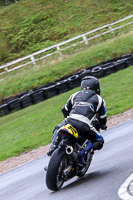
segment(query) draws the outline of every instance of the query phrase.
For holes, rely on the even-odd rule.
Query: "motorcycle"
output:
[[[79,135],[77,131],[72,125],[68,124],[65,126],[60,128],[58,133],[60,134],[61,138],[60,142],[57,148],[52,155],[49,162],[48,166],[46,170],[46,184],[49,190],[55,191],[60,190],[64,183],[65,182],[69,180],[75,176],[81,177],[84,176],[88,169],[91,163],[94,152],[95,151],[91,150],[85,154],[85,163],[83,164],[79,161],[81,161],[80,156],[81,156],[80,152],[85,149],[89,141],[82,138],[80,138],[80,142],[77,142],[80,136]]]

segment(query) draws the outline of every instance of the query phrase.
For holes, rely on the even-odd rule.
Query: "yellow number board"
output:
[[[78,138],[78,132],[77,131],[72,125],[68,124],[65,126],[63,127],[68,130],[68,132],[76,138]]]

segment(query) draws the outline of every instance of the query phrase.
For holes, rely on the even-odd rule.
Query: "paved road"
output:
[[[84,177],[80,178],[76,177],[64,184],[64,187],[60,191],[56,192],[52,192],[46,188],[45,181],[45,173],[43,170],[44,165],[48,164],[48,158],[45,156],[8,172],[0,175],[0,200],[64,200],[71,200],[69,199],[78,200],[121,200],[118,196],[118,191],[120,187],[128,176],[130,176],[133,172],[133,119],[109,129],[108,131],[101,132],[105,139],[105,143],[104,147],[101,151],[97,151],[94,156],[90,169]]]

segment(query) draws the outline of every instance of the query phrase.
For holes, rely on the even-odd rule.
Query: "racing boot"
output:
[[[78,157],[79,163],[83,165],[85,165],[86,164],[85,159],[86,154],[92,150],[93,150],[93,146],[91,142],[88,141],[86,144],[85,148],[79,152]]]
[[[48,156],[51,156],[55,150],[58,146],[59,142],[59,137],[57,131],[57,129],[54,133],[54,136],[53,134],[51,145],[49,151],[47,153]]]
[[[47,153],[48,156],[51,156],[52,154],[58,146],[61,140],[60,135],[58,133],[59,128],[60,128],[66,124],[65,119],[64,121],[57,125],[53,130],[53,135],[51,145],[49,151]]]

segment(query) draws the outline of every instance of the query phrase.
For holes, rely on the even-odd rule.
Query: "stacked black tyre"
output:
[[[59,94],[80,86],[81,79],[86,76],[92,75],[98,78],[102,78],[112,73],[118,72],[117,71],[125,69],[130,66],[133,65],[133,54],[127,54],[122,56],[118,59],[111,59],[99,64],[97,64],[86,69],[82,69],[70,76],[67,76],[53,83],[49,83],[45,85],[35,88],[31,91],[25,91],[21,93],[20,93],[15,97],[8,97],[4,99],[1,100],[0,111],[0,116],[3,116],[8,114],[11,112],[22,109],[34,104],[38,103],[47,99],[55,96]]]

